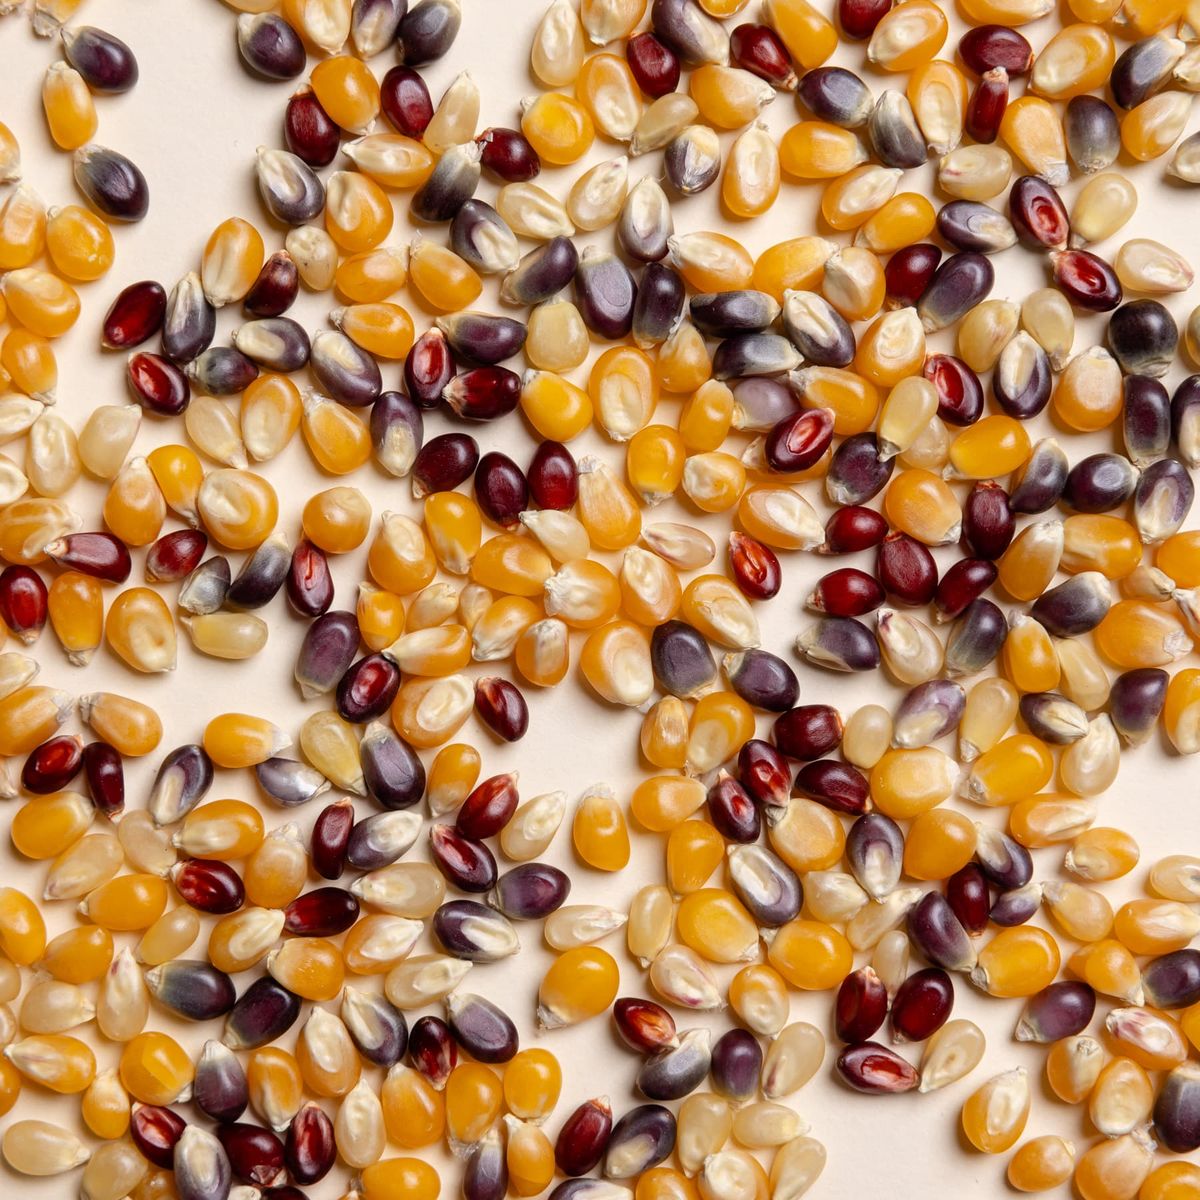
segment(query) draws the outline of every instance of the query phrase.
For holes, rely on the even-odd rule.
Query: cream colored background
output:
[[[81,289],[85,305],[79,325],[60,345],[59,407],[78,427],[95,405],[124,399],[123,358],[98,351],[98,323],[113,295],[133,279],[156,277],[167,287],[195,264],[210,228],[229,215],[244,215],[264,230],[269,252],[282,246],[283,230],[271,230],[253,188],[254,147],[281,144],[281,112],[294,85],[255,81],[241,67],[235,47],[235,12],[214,0],[89,0],[79,17],[125,37],[140,59],[141,83],[126,96],[98,99],[99,141],[129,154],[144,170],[152,192],[149,216],[140,225],[116,229],[118,261],[107,279]],[[1022,1063],[1033,1073],[1035,1102],[1027,1133],[1061,1132],[1085,1146],[1089,1139],[1083,1117],[1052,1100],[1040,1079],[1042,1051],[1010,1040],[1021,1003],[983,998],[959,978],[955,1014],[976,1019],[989,1037],[987,1056],[970,1080],[929,1096],[865,1099],[846,1091],[830,1075],[834,1044],[818,1077],[792,1099],[829,1151],[829,1166],[813,1194],[828,1197],[1006,1192],[1002,1162],[965,1151],[957,1130],[958,1108],[970,1089],[994,1073]],[[292,683],[292,663],[304,629],[280,598],[262,613],[272,624],[270,645],[255,661],[223,664],[196,654],[181,633],[178,670],[159,678],[136,677],[103,648],[86,672],[68,666],[49,631],[36,647],[44,681],[80,693],[108,688],[135,695],[160,709],[166,730],[160,753],[128,766],[128,803],[140,805],[162,752],[199,737],[207,719],[230,708],[268,716],[294,734],[308,711]],[[460,735],[483,750],[485,775],[517,768],[523,797],[562,787],[572,802],[587,785],[606,780],[624,801],[638,778],[638,713],[608,710],[591,699],[573,673],[553,694],[530,694],[531,732],[517,746],[500,746],[471,720]],[[1143,864],[1109,891],[1115,902],[1138,893],[1149,865],[1164,853],[1200,848],[1197,768],[1172,757],[1159,739],[1125,757],[1119,782],[1101,802],[1101,821],[1134,831],[1143,848]],[[423,70],[436,100],[458,70],[469,69],[482,91],[482,124],[517,124],[519,98],[536,89],[526,64],[529,39],[545,0],[466,0],[462,33],[449,57]],[[22,142],[26,179],[50,205],[77,202],[68,156],[56,151],[46,134],[37,97],[43,70],[60,55],[54,43],[34,39],[21,15],[0,22],[0,115]],[[605,1020],[541,1037],[563,1062],[565,1086],[549,1132],[586,1096],[608,1093],[617,1116],[632,1105],[636,1059],[620,1047]],[[504,1003],[531,1044],[537,983],[551,958],[535,925],[526,924],[519,957],[474,970],[464,986]],[[1200,234],[1183,205],[1195,206],[1194,194],[1162,183],[1161,163],[1133,169],[1142,202],[1125,234],[1159,237],[1194,259],[1200,256]],[[661,837],[639,834],[629,868],[609,879],[574,861],[565,827],[547,857],[572,871],[572,902],[601,902],[622,909],[639,885],[661,879]],[[791,657],[791,642],[808,620],[802,601],[821,573],[849,561],[790,555],[780,596],[758,608],[766,647]],[[787,185],[770,214],[732,231],[755,253],[784,238],[813,231],[819,188]],[[304,499],[332,482],[315,470],[298,436],[287,452],[261,469],[280,491],[282,527],[294,535]],[[829,700],[848,712],[861,703],[900,695],[880,677],[845,679],[800,667],[802,701]],[[997,258],[997,295],[1018,299],[1045,281],[1037,257],[1019,248]],[[408,487],[369,466],[351,481],[367,493],[375,509],[413,510]],[[33,1114],[77,1126],[78,1102],[29,1089],[2,1124]],[[474,431],[485,448],[500,448],[527,463],[534,444],[518,417]],[[721,227],[713,191],[674,206],[680,232]],[[365,559],[361,551],[334,562],[338,607],[351,607]],[[4,879],[39,895],[46,867],[7,856]],[[686,519],[705,526],[723,550],[728,521],[665,505],[648,519]],[[134,453],[183,437],[180,423],[145,419]],[[831,995],[795,995],[792,1014],[828,1029]],[[18,1195],[41,1198],[73,1195],[78,1176],[17,1183]],[[648,985],[615,936],[604,943],[622,962],[622,994],[647,994]],[[221,772],[210,796],[259,798],[250,775]],[[72,495],[87,528],[98,526],[102,488],[86,481]],[[196,1047],[216,1030],[187,1027],[156,1008],[150,1021]],[[304,295],[292,313],[314,331],[323,325],[330,297]],[[763,118],[777,136],[798,118],[791,97],[781,93]],[[295,819],[306,834],[326,798],[292,813],[266,807],[269,825]],[[572,450],[597,452],[620,470],[623,450],[588,434]],[[1109,445],[1109,438],[1066,436],[1071,461]],[[576,171],[545,171],[537,182],[564,196]],[[310,1193],[319,1200],[340,1194],[346,1176],[338,1169]],[[1037,853],[1037,878],[1056,875],[1062,852],[1052,849]],[[834,60],[862,71],[863,46],[849,43]],[[46,914],[53,933],[74,920],[68,904]],[[1101,324],[1081,321],[1076,349],[1098,340]],[[906,175],[903,188],[930,189],[931,167]],[[657,154],[631,163],[631,179],[659,170]],[[398,196],[394,243],[408,239],[404,199]],[[1039,47],[1057,27],[1052,17],[1027,31]],[[233,309],[221,313],[218,340],[224,340],[241,318]],[[585,166],[621,152],[618,146],[597,142]],[[665,397],[657,419],[674,425],[680,401]],[[444,1169],[444,1196],[458,1194],[459,1166]],[[1182,321],[1195,302],[1195,294],[1168,301]],[[117,1046],[98,1047],[101,1066],[117,1062]],[[867,75],[873,87],[903,86],[903,80]],[[720,1032],[728,1023],[717,1014],[696,1017]],[[380,77],[393,61],[389,52],[371,64]],[[447,427],[439,416],[428,417],[427,436]],[[431,318],[409,297],[419,329]],[[398,366],[384,365],[386,386],[396,386]],[[478,194],[490,200],[495,186],[485,181]],[[132,584],[140,581],[142,555],[137,554]],[[952,342],[942,334],[930,342],[947,350]],[[803,492],[823,508],[814,485]],[[1121,235],[1100,252],[1115,254]]]

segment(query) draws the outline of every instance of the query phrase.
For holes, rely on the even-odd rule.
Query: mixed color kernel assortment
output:
[[[1200,308],[1181,327],[1161,298],[1190,289],[1193,267],[1172,247],[1141,236],[1111,247],[1139,203],[1125,165],[1162,159],[1173,186],[1200,183],[1200,134],[1183,137],[1200,79],[1200,5],[1182,0],[1068,0],[1065,24],[1028,40],[1051,0],[961,0],[969,28],[951,51],[947,13],[931,0],[838,0],[833,14],[790,0],[551,0],[528,52],[539,85],[511,125],[488,126],[469,71],[433,100],[421,69],[452,52],[462,21],[504,18],[446,0],[234,0],[237,59],[266,85],[305,79],[281,107],[281,146],[261,146],[251,163],[263,212],[220,222],[197,261],[108,292],[98,338],[126,358],[77,429],[56,410],[56,343],[79,321],[80,292],[115,263],[110,223],[147,217],[151,188],[133,160],[95,141],[105,97],[138,83],[134,49],[74,17],[82,0],[33,0],[32,31],[63,54],[46,66],[41,98],[49,139],[72,157],[81,203],[48,209],[22,176],[18,136],[0,129],[0,619],[17,648],[0,652],[0,783],[15,854],[47,865],[42,896],[0,888],[0,1151],[13,1171],[41,1177],[76,1171],[82,1200],[299,1200],[315,1184],[360,1200],[504,1200],[797,1200],[820,1179],[827,1153],[795,1105],[819,1070],[868,1097],[957,1086],[1010,1040],[1044,1045],[1044,1085],[1022,1064],[961,1084],[961,1138],[972,1152],[1002,1156],[1013,1190],[1072,1186],[1083,1200],[1195,1200],[1199,1197],[1200,957],[1200,846],[1142,867],[1142,896],[1114,904],[1104,888],[1138,868],[1137,805],[1115,803],[1122,755],[1156,739],[1180,758],[1200,751],[1200,532],[1187,528],[1200,458],[1200,374],[1163,384],[1179,358],[1200,367]],[[200,656],[252,661],[282,628],[301,630],[293,683],[310,707],[299,730],[258,714],[221,711],[163,755],[164,720],[136,679],[175,670],[180,630]],[[570,794],[486,769],[501,744],[539,736],[536,694],[580,678],[643,770],[629,796],[584,777]],[[556,1029],[609,1023],[631,1055],[627,1096],[596,1095],[563,1116]],[[758,615],[806,554],[855,558],[816,579],[791,649],[763,647]],[[540,935],[554,955],[537,988],[532,1047],[486,972]],[[298,435],[329,484],[304,500],[297,534],[263,465]],[[790,188],[820,188],[819,220],[753,257],[741,238]],[[661,845],[661,869],[618,908],[571,892],[631,866],[634,837]],[[993,256],[1017,245],[1044,265],[1049,283],[1016,301],[995,297]],[[896,698],[839,712],[828,672],[877,672]],[[130,694],[61,687],[102,648],[126,668]],[[77,1097],[83,1127],[21,1116],[22,1092]],[[715,187],[722,228],[682,232],[689,197]],[[1056,1101],[1079,1108],[1079,1146],[1038,1124]],[[335,595],[335,559],[358,551],[366,565],[356,596]],[[524,465],[487,441],[499,420],[527,431]],[[397,503],[379,516],[351,476],[389,479]],[[997,1018],[988,1030],[954,1010],[969,987]],[[198,1055],[161,1028],[178,1020],[208,1027]],[[302,293],[329,318],[317,333],[287,314]],[[800,119],[777,138],[759,116],[795,101]],[[1077,346],[1076,317],[1104,314],[1102,344]],[[129,759],[155,762],[151,787],[125,790]],[[75,510],[85,479],[106,487],[99,512]],[[800,993],[823,993],[818,1021],[795,1019]],[[1105,432],[1112,449],[1072,454],[1075,437]],[[1187,758],[1165,766],[1174,787],[1195,789]],[[393,229],[400,211],[423,231],[406,246]],[[863,75],[829,60],[859,47]],[[209,796],[237,772],[243,798]],[[221,345],[218,309],[241,312]],[[623,152],[587,167],[596,141]]]

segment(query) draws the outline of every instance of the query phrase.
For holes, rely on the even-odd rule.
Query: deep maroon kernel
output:
[[[121,540],[111,533],[100,531],[88,531],[68,534],[48,544],[45,548],[47,556],[58,565],[96,578],[106,582],[121,583],[128,578],[132,566],[129,550]]]
[[[494,887],[498,874],[495,858],[485,845],[463,837],[450,825],[440,824],[433,826],[430,832],[430,844],[433,861],[449,882],[463,891],[470,893],[483,893]]]
[[[266,1128],[248,1123],[238,1122],[217,1126],[216,1135],[227,1155],[234,1175],[248,1184],[268,1186],[282,1180],[285,1174],[284,1147],[279,1138]]]
[[[357,898],[347,890],[340,887],[331,886],[315,889],[298,897],[285,908],[285,931],[296,936],[333,937],[349,929],[358,918],[359,906]]]
[[[1123,290],[1113,268],[1102,259],[1086,250],[1077,249],[1054,251],[1049,255],[1054,282],[1074,306],[1093,312],[1106,312],[1116,308],[1122,300]]]
[[[247,987],[227,1015],[222,1040],[233,1050],[255,1049],[278,1039],[294,1025],[300,1014],[301,999],[268,975],[262,975]]]
[[[834,504],[848,506],[864,504],[882,491],[887,484],[895,468],[895,459],[883,457],[877,435],[871,431],[845,437],[831,457],[825,481],[825,489],[828,499]]]
[[[484,516],[502,528],[512,529],[519,525],[519,514],[529,507],[529,486],[522,470],[509,456],[499,452],[489,452],[480,458],[475,470],[474,483],[475,498]]]
[[[407,1050],[412,1066],[434,1087],[441,1090],[458,1061],[458,1048],[447,1023],[438,1017],[426,1015],[420,1018],[414,1024],[409,1035]]]
[[[287,598],[292,608],[301,616],[315,618],[329,610],[334,597],[334,586],[327,556],[324,551],[305,538],[301,538],[293,550],[285,583]]]
[[[410,67],[400,65],[390,68],[380,83],[380,105],[383,114],[399,134],[420,140],[434,113],[434,106],[428,89],[421,75]]]
[[[839,711],[829,705],[813,704],[796,707],[776,719],[772,731],[774,742],[779,751],[789,758],[805,761],[818,759],[831,752],[841,743],[843,724]]]
[[[119,752],[109,743],[95,740],[83,748],[83,769],[93,803],[97,810],[107,817],[116,817],[124,810],[125,790],[122,758]]]
[[[336,157],[340,144],[340,130],[328,115],[310,87],[306,86],[291,95],[284,113],[284,141],[288,150],[310,166],[316,169],[326,166]]]
[[[942,259],[941,248],[929,243],[916,243],[895,252],[888,261],[884,271],[887,302],[889,307],[894,308],[915,306],[927,287]]]
[[[226,863],[216,860],[192,859],[176,866],[171,873],[176,889],[183,900],[198,911],[215,915],[224,915],[237,911],[245,902],[245,889],[239,874]]]
[[[938,395],[938,415],[944,421],[955,426],[967,426],[978,420],[983,413],[984,403],[984,392],[977,374],[959,358],[948,354],[934,354],[926,358],[922,371],[923,377],[933,383]]]
[[[945,885],[947,902],[963,927],[972,937],[986,931],[991,902],[987,877],[977,862],[969,862],[949,877]]]
[[[127,364],[127,379],[132,396],[144,409],[158,416],[178,416],[185,410],[190,400],[190,388],[185,374],[168,359],[152,352],[142,351],[131,356]]]
[[[991,560],[982,558],[965,558],[957,561],[949,567],[938,584],[934,595],[935,619],[940,621],[953,620],[990,587],[997,577],[997,569]]]
[[[433,325],[414,342],[405,360],[403,374],[405,390],[410,398],[423,408],[430,409],[438,407],[441,402],[443,391],[455,376],[455,364],[445,334]]]
[[[870,37],[876,26],[891,9],[893,0],[838,0],[836,7],[836,14],[839,26],[847,38],[854,40],[864,40]]]
[[[895,600],[904,604],[918,606],[927,604],[933,599],[938,583],[936,562],[927,547],[903,532],[893,531],[885,537],[878,550],[876,560],[876,574],[885,591]]]
[[[337,1152],[333,1123],[320,1106],[313,1102],[307,1102],[297,1113],[290,1124],[286,1135],[284,1150],[287,1169],[295,1183],[304,1186],[316,1183],[328,1173],[336,1162]],[[278,1197],[278,1200],[294,1200],[293,1197]],[[272,1189],[272,1191],[289,1191],[294,1189]]]
[[[455,415],[464,420],[488,421],[507,415],[517,407],[522,387],[521,377],[509,369],[498,366],[485,366],[471,369],[455,377],[443,388],[442,397]]]
[[[22,565],[10,565],[0,572],[0,619],[12,634],[25,645],[30,645],[40,636],[48,618],[48,591],[39,574],[30,567]]]
[[[175,1146],[187,1125],[186,1121],[171,1109],[153,1105],[138,1105],[133,1110],[130,1122],[130,1135],[139,1152],[152,1164],[166,1170],[173,1168]]]
[[[339,681],[336,690],[336,706],[338,714],[346,721],[357,724],[366,723],[383,715],[390,707],[400,687],[401,673],[397,664],[383,653],[375,653],[362,658],[350,666]]]
[[[177,582],[187,577],[200,563],[208,544],[207,535],[200,530],[182,529],[169,532],[154,542],[148,551],[145,562],[145,575],[148,582]]]
[[[310,856],[313,868],[323,878],[333,880],[339,879],[345,869],[348,844],[355,819],[355,813],[350,798],[343,798],[323,808],[315,821],[310,838]]]
[[[730,60],[733,65],[749,71],[782,90],[795,90],[798,81],[788,51],[777,33],[765,24],[744,23],[736,26],[730,35]]]
[[[826,522],[824,543],[818,548],[817,553],[836,555],[858,552],[879,545],[888,533],[888,524],[879,512],[864,506],[850,505],[836,510]]]
[[[601,1097],[584,1102],[569,1115],[557,1136],[554,1150],[556,1166],[563,1174],[573,1178],[585,1175],[599,1163],[608,1144],[612,1129],[612,1112],[607,1098]],[[657,1045],[650,1050],[658,1050]]]
[[[680,63],[676,54],[652,33],[646,32],[630,38],[626,43],[625,52],[630,69],[640,89],[653,100],[677,89],[680,77]]]
[[[128,285],[115,298],[103,320],[101,345],[106,349],[129,349],[149,339],[161,328],[166,308],[166,293],[161,284],[150,279]]]
[[[296,299],[299,289],[299,274],[295,262],[285,249],[274,253],[266,261],[250,290],[243,299],[243,309],[248,315],[258,318],[271,318],[281,315],[289,309]]]
[[[834,570],[821,578],[807,600],[807,605],[813,610],[835,616],[861,616],[876,609],[884,602],[885,594],[881,585],[874,577],[857,568],[847,567]]]
[[[733,530],[729,536],[729,562],[734,581],[742,592],[751,599],[766,600],[773,598],[778,592],[782,583],[782,569],[777,555],[768,547],[746,534]]]
[[[527,732],[529,719],[528,708],[522,693],[513,683],[498,676],[477,678],[475,688],[475,711],[487,727],[500,739],[509,742],[520,740]]]
[[[915,972],[902,982],[893,1000],[890,1017],[892,1036],[895,1041],[922,1041],[933,1035],[948,1019],[954,1003],[954,988],[949,974],[941,967],[929,967]]]
[[[578,485],[577,467],[573,456],[567,447],[556,441],[542,441],[530,461],[527,478],[530,495],[540,509],[567,510],[574,504],[577,497]]]
[[[761,813],[746,789],[736,780],[722,771],[707,793],[707,803],[710,822],[724,838],[734,842],[747,844],[757,841],[761,833]]]
[[[523,133],[510,127],[490,127],[475,138],[482,151],[481,166],[505,182],[523,182],[535,178],[541,171],[541,161],[537,152]]]
[[[55,735],[33,749],[26,758],[21,770],[21,786],[26,791],[40,796],[63,790],[79,772],[83,758],[83,744],[78,735]]]
[[[764,453],[767,463],[773,470],[785,473],[801,472],[817,464],[831,445],[834,431],[834,414],[825,407],[798,411],[784,418],[771,429],[764,440]]]
[[[888,1000],[886,989],[873,968],[865,966],[852,972],[844,978],[836,993],[834,1020],[836,1036],[842,1041],[853,1043],[865,1042],[881,1027],[887,1014]]]
[[[1026,38],[1015,29],[998,25],[981,25],[970,29],[959,42],[959,54],[965,66],[979,76],[996,67],[1003,67],[1010,76],[1021,76],[1028,72],[1033,62],[1033,50]]]
[[[965,545],[977,557],[990,560],[998,559],[1011,542],[1015,531],[1015,519],[1010,506],[1007,492],[994,479],[975,483],[963,506],[963,537]]]
[[[996,140],[1009,100],[1009,80],[1007,71],[1001,66],[985,72],[973,91],[969,100],[964,121],[964,129],[974,141],[983,144],[991,144]]]
[[[850,764],[832,759],[822,759],[804,764],[797,773],[794,783],[795,793],[813,800],[834,811],[850,815],[860,815],[867,811],[870,801],[868,781],[864,775]]]
[[[1024,175],[1014,181],[1008,197],[1009,216],[1017,235],[1024,244],[1036,250],[1060,250],[1066,246],[1070,235],[1070,224],[1066,209],[1057,191],[1040,176]]]
[[[419,499],[430,493],[453,490],[471,476],[480,461],[478,444],[473,436],[463,433],[448,433],[436,436],[425,443],[417,453],[411,473],[414,496]]]
[[[757,1092],[763,1060],[763,1051],[757,1039],[746,1029],[733,1028],[721,1035],[712,1046],[710,1077],[714,1091],[733,1101],[747,1100]]]
[[[763,807],[778,808],[786,806],[791,792],[792,778],[790,768],[782,753],[771,743],[755,738],[746,742],[739,752],[737,762],[738,778],[755,803]]]
[[[463,837],[476,842],[497,835],[510,820],[516,809],[519,797],[514,773],[493,776],[478,784],[467,797],[457,814],[455,825],[456,832]]]

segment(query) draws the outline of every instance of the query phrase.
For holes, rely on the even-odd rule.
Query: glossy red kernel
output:
[[[846,976],[839,987],[835,1000],[835,1032],[841,1041],[855,1043],[866,1041],[880,1028],[887,1014],[888,999],[886,990],[875,971],[869,966],[864,966]]]
[[[858,552],[879,545],[888,532],[887,522],[878,511],[859,505],[849,505],[836,510],[827,521],[825,528],[825,541],[818,549],[818,553],[836,555]]]
[[[158,416],[177,416],[185,410],[190,400],[190,389],[186,376],[176,365],[158,354],[142,351],[131,356],[127,365],[127,377],[132,396],[144,408]]]
[[[39,574],[30,567],[22,565],[10,565],[0,572],[0,618],[14,636],[24,644],[29,645],[36,641],[45,626],[48,616],[48,591]]]
[[[544,441],[539,445],[530,462],[527,474],[528,485],[532,499],[541,509],[568,510],[576,501],[578,490],[578,477],[575,459],[567,447],[555,441]]]
[[[950,566],[939,581],[934,597],[935,619],[941,621],[951,620],[959,615],[991,586],[998,574],[997,569],[991,560],[980,558],[963,558]]]
[[[782,574],[780,562],[773,550],[746,534],[734,530],[729,536],[729,562],[734,581],[742,592],[751,599],[766,600],[773,598],[778,592],[782,583]]]
[[[347,796],[323,808],[314,823],[310,843],[310,856],[313,868],[321,877],[331,880],[339,879],[345,868],[347,849],[355,817],[352,801]]]
[[[505,127],[493,127],[486,130],[475,139],[482,151],[481,166],[505,182],[523,182],[535,178],[541,171],[541,159],[524,134],[517,130]]]
[[[836,11],[839,25],[846,36],[854,40],[864,40],[870,37],[875,28],[892,7],[892,0],[838,0]]]
[[[299,896],[285,908],[285,932],[299,936],[332,937],[344,932],[354,924],[359,914],[359,904],[357,898],[345,888],[330,886],[316,889]]]
[[[216,915],[224,915],[237,911],[245,901],[245,888],[236,870],[223,861],[192,859],[176,866],[172,872],[173,881],[180,896],[187,904],[201,912]]]
[[[653,99],[677,90],[680,78],[680,63],[676,54],[653,34],[646,32],[630,38],[626,44],[626,57],[637,84],[645,94]]]
[[[934,596],[938,581],[937,568],[933,556],[925,546],[906,534],[895,530],[887,536],[879,547],[876,563],[876,574],[886,592],[900,603],[916,606],[927,604]]]
[[[857,568],[848,567],[835,570],[822,577],[807,600],[808,608],[834,616],[861,616],[876,609],[884,602],[885,594],[881,585],[874,577]]]
[[[475,684],[475,710],[480,719],[497,737],[508,742],[520,740],[527,732],[529,720],[527,704],[521,692],[513,683],[498,676],[480,677]]]
[[[433,116],[434,108],[430,94],[421,75],[410,67],[399,65],[391,68],[384,76],[380,84],[380,103],[383,114],[398,133],[420,140]]]
[[[198,566],[205,552],[208,542],[207,535],[200,530],[180,529],[163,535],[148,550],[145,562],[145,575],[148,582],[176,582],[185,578]]]
[[[83,759],[83,742],[77,735],[57,735],[36,747],[27,757],[23,765],[21,775],[21,785],[24,790],[40,796],[63,790],[80,770]]]
[[[759,76],[777,88],[785,90],[795,90],[798,81],[789,54],[778,34],[768,26],[762,24],[744,23],[735,27],[730,36],[730,56],[732,64]]]
[[[102,346],[107,349],[129,349],[149,339],[161,328],[165,313],[167,297],[164,288],[157,281],[147,280],[130,284],[117,295],[102,321]]]

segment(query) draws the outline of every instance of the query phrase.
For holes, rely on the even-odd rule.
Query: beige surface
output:
[[[96,350],[98,323],[111,297],[130,280],[154,276],[167,286],[194,265],[210,228],[230,214],[244,215],[265,231],[269,251],[282,246],[282,231],[270,231],[252,186],[254,147],[278,144],[280,119],[291,85],[258,83],[241,70],[234,45],[235,12],[212,0],[90,0],[82,17],[127,39],[140,60],[142,79],[131,95],[99,99],[100,141],[129,154],[145,171],[151,190],[150,216],[139,226],[117,229],[118,261],[107,279],[84,289],[84,317],[60,346],[60,409],[79,426],[93,406],[123,399],[122,360]],[[977,1195],[1003,1195],[1003,1163],[965,1152],[957,1132],[958,1108],[971,1087],[998,1071],[1023,1063],[1036,1076],[1029,1134],[1058,1131],[1087,1145],[1083,1117],[1054,1102],[1040,1082],[1041,1050],[1010,1041],[1020,1002],[987,1000],[958,979],[956,1015],[973,1017],[986,1031],[990,1049],[972,1079],[936,1095],[867,1100],[841,1089],[826,1069],[793,1100],[830,1152],[817,1196],[929,1195],[932,1191],[969,1188]],[[163,678],[137,678],[103,649],[86,672],[67,666],[50,632],[37,646],[43,681],[81,692],[108,689],[130,693],[160,708],[166,730],[162,750],[198,738],[207,719],[230,708],[269,716],[294,734],[307,712],[290,678],[303,627],[279,599],[265,613],[272,625],[270,645],[256,661],[230,665],[198,656],[181,634],[179,669]],[[531,733],[517,747],[499,747],[471,721],[462,734],[483,748],[486,774],[519,768],[523,797],[562,787],[573,801],[588,784],[606,780],[624,800],[637,779],[638,713],[607,711],[586,695],[573,676],[551,694],[530,695]],[[1200,848],[1195,765],[1170,758],[1158,741],[1125,757],[1119,782],[1101,802],[1101,821],[1134,831],[1143,848],[1143,865],[1109,892],[1115,902],[1137,893],[1150,863],[1167,852]],[[516,124],[518,100],[534,89],[527,67],[527,43],[545,0],[465,0],[464,29],[451,55],[425,72],[435,99],[459,69],[470,68],[483,93],[483,123]],[[53,44],[33,39],[20,16],[0,21],[0,116],[20,137],[29,181],[49,204],[75,202],[68,157],[52,149],[37,103],[42,70],[58,56]],[[565,1084],[551,1134],[576,1102],[607,1092],[618,1115],[631,1104],[635,1059],[618,1046],[605,1021],[542,1037],[563,1062]],[[550,958],[534,926],[525,925],[518,958],[474,970],[465,986],[504,1002],[531,1043],[536,985]],[[638,835],[630,868],[610,879],[574,863],[565,829],[547,857],[572,871],[574,901],[624,906],[639,885],[661,878],[660,838]],[[1194,259],[1200,256],[1200,234],[1182,208],[1194,195],[1161,184],[1161,163],[1132,171],[1143,199],[1127,234],[1159,237]],[[802,601],[819,575],[836,564],[811,556],[786,556],[784,591],[759,611],[765,646],[785,655],[806,621]],[[783,238],[811,231],[819,189],[786,186],[772,213],[735,231],[754,253]],[[299,439],[263,472],[280,490],[282,528],[294,535],[302,501],[332,481],[320,478]],[[899,693],[879,677],[846,680],[801,667],[802,700],[830,700],[847,712],[869,699],[893,703]],[[998,259],[997,295],[1018,298],[1044,282],[1035,256],[1016,248]],[[369,467],[351,481],[366,492],[376,510],[413,511],[407,486]],[[78,1101],[29,1090],[6,1120],[35,1115],[76,1125]],[[481,442],[526,462],[534,446],[518,417],[478,431]],[[678,231],[719,228],[713,193],[675,206]],[[338,607],[351,605],[364,557],[357,552],[334,563]],[[183,437],[179,423],[144,420],[134,452]],[[7,857],[4,877],[38,895],[46,868]],[[831,996],[795,995],[793,1015],[827,1028]],[[76,1179],[20,1181],[18,1195],[41,1198],[73,1195]],[[160,753],[128,769],[129,804],[141,805]],[[652,519],[688,519],[706,527],[722,547],[729,522],[663,506]],[[223,772],[209,796],[257,797],[250,775]],[[102,489],[85,482],[72,497],[88,528],[97,525]],[[605,943],[622,961],[622,994],[648,992],[616,936]],[[304,296],[293,313],[315,332],[331,304],[326,297]],[[796,119],[792,100],[782,94],[764,116],[776,136]],[[159,1010],[151,1019],[197,1047],[210,1030],[183,1027]],[[619,470],[623,451],[588,434],[571,448],[598,452]],[[291,813],[267,810],[270,825],[295,818],[306,834],[321,804]],[[570,169],[545,172],[539,182],[562,196],[576,174]],[[1063,440],[1073,461],[1109,441],[1071,436]],[[1039,879],[1056,874],[1062,853],[1049,849],[1036,854]],[[53,933],[73,921],[68,904],[46,914]],[[929,190],[932,171],[927,167],[906,177],[903,187]],[[1081,324],[1076,349],[1092,344],[1100,332],[1096,321]],[[851,44],[836,60],[861,70],[863,48]],[[658,170],[657,155],[632,163],[632,178]],[[310,1193],[319,1198],[339,1194],[337,1172]],[[222,312],[217,340],[227,339],[240,314]],[[457,1195],[459,1167],[448,1166],[443,1194]],[[674,424],[679,401],[667,398],[657,419]],[[618,147],[598,143],[587,163],[620,153]],[[1036,46],[1054,30],[1053,19],[1030,30]],[[1195,301],[1185,295],[1169,302],[1182,319]],[[392,242],[407,239],[401,200]],[[101,1046],[101,1065],[116,1063],[117,1046]],[[380,76],[392,60],[387,54],[372,64]],[[397,368],[385,366],[385,382],[395,387]],[[717,1014],[709,1022],[719,1032],[727,1023]],[[429,321],[411,302],[419,328]],[[872,86],[903,85],[874,76]],[[446,428],[432,416],[427,433]]]

